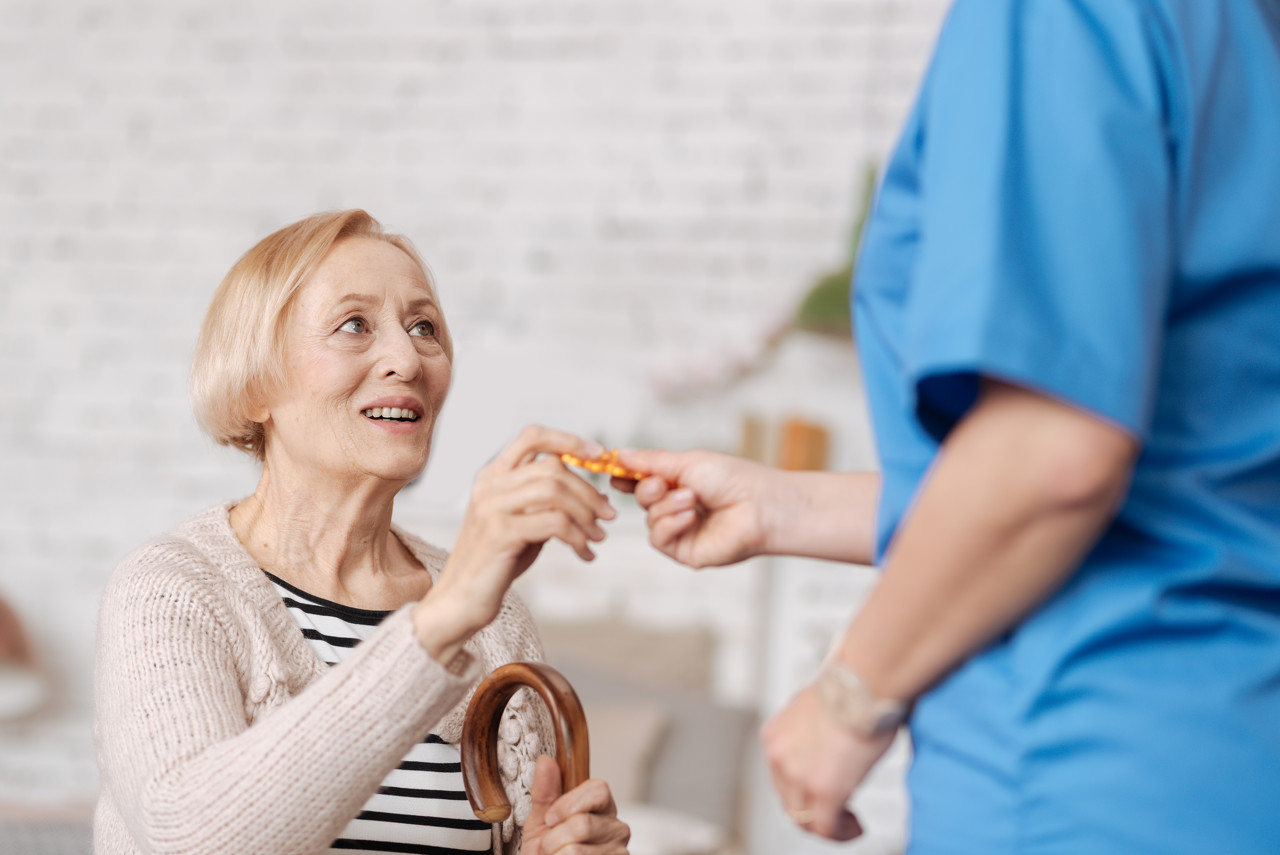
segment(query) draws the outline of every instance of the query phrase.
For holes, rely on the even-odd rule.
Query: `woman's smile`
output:
[[[420,429],[428,427],[423,418],[425,407],[415,399],[402,396],[378,398],[360,410],[360,415],[378,429],[393,434],[411,434]]]

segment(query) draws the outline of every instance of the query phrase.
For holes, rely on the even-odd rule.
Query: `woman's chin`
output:
[[[344,473],[338,477],[343,480],[353,478],[359,481],[375,480],[397,484],[402,486],[419,478],[425,469],[426,461],[422,455],[405,456],[390,455],[385,457],[350,461],[343,467]]]
[[[426,460],[419,458],[411,461],[401,461],[389,462],[382,470],[380,474],[386,480],[399,482],[403,484],[407,484],[419,478],[422,474],[426,467]]]

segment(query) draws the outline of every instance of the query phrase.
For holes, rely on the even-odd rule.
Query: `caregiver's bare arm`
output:
[[[771,506],[769,554],[793,555],[866,565],[874,563],[875,521],[882,481],[879,472],[832,473],[828,472],[785,472],[783,478],[785,498]]]
[[[694,568],[730,564],[758,555],[788,554],[861,564],[871,564],[875,538],[875,514],[882,480],[878,473],[788,472],[726,454],[704,451],[620,450],[619,459],[630,468],[652,474],[637,484],[615,479],[613,484],[623,490],[634,490],[638,503],[647,510],[652,545],[676,560]]]
[[[1016,386],[988,381],[977,404],[948,437],[913,506],[897,533],[882,579],[844,635],[839,654],[881,698],[913,699],[998,635],[1014,625],[1067,581],[1111,520],[1127,492],[1140,444],[1121,428],[1052,398]]]

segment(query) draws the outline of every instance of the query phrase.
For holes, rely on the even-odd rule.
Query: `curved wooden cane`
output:
[[[510,816],[512,810],[500,780],[497,746],[500,725],[507,703],[517,690],[527,686],[539,694],[550,711],[556,740],[556,760],[562,773],[563,791],[567,792],[589,778],[589,752],[587,724],[581,703],[570,684],[558,671],[542,663],[516,662],[498,668],[479,685],[470,702],[464,723],[461,742],[461,763],[465,790],[476,816],[489,823],[502,822]]]

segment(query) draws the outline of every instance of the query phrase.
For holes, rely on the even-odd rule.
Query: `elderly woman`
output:
[[[316,853],[334,850],[415,853],[625,853],[628,836],[605,783],[594,779],[562,795],[555,761],[538,756],[553,747],[540,702],[515,699],[505,715],[498,752],[514,818],[494,827],[475,819],[463,795],[457,744],[469,691],[483,674],[509,661],[539,659],[540,645],[528,613],[508,588],[554,537],[588,560],[614,512],[605,497],[550,455],[565,452],[590,457],[602,450],[571,435],[530,427],[480,473],[452,555],[429,545],[392,524],[394,497],[425,469],[436,419],[450,385],[453,348],[430,276],[414,248],[361,210],[313,216],[266,237],[235,264],[214,297],[197,348],[191,389],[199,423],[220,443],[240,448],[261,462],[261,477],[252,496],[205,510],[127,557],[109,579],[101,610],[96,678],[96,728],[103,788],[94,823],[97,853]]]

